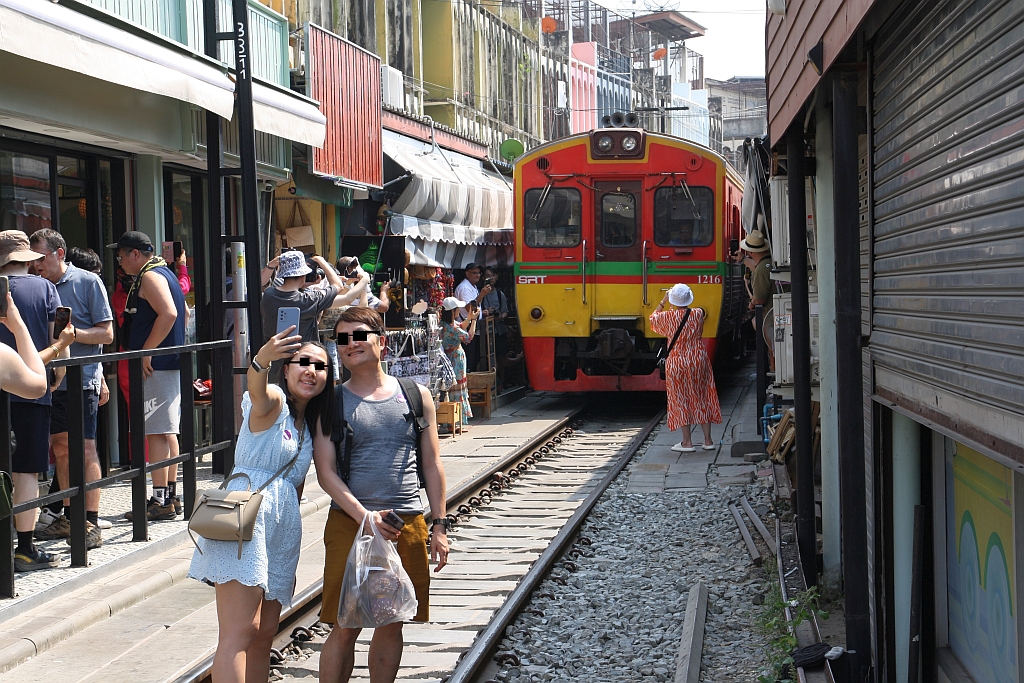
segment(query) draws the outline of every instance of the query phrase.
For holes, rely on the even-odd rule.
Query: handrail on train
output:
[[[225,411],[214,410],[213,435],[221,441],[196,449],[194,409],[193,362],[196,353],[211,352],[213,364],[231,363],[231,339],[148,350],[119,352],[59,359],[49,363],[48,367],[67,367],[69,476],[68,488],[18,504],[7,519],[0,520],[0,599],[14,597],[14,515],[70,498],[69,516],[71,528],[71,567],[87,567],[85,492],[124,481],[132,481],[133,541],[149,541],[147,511],[147,472],[182,463],[183,509],[186,520],[195,505],[197,458],[206,454],[226,452],[225,468],[229,469],[234,443],[234,424],[224,425],[219,415],[234,416],[234,386],[215,387],[211,401],[217,403],[227,401],[231,406]],[[122,456],[130,451],[130,466],[93,482],[85,483],[84,392],[82,381],[83,365],[121,361],[128,361],[129,395],[136,397],[144,396],[142,361],[144,357],[175,355],[187,356],[187,362],[180,363],[181,406],[180,437],[183,453],[151,465],[146,463],[144,400],[129,401],[129,443],[118,443]],[[10,395],[0,389],[0,435],[11,434]],[[10,438],[0,438],[0,471],[12,472],[12,451]]]

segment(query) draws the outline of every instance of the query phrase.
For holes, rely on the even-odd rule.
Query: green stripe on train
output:
[[[691,262],[667,264],[651,263],[648,268],[648,275],[726,275],[726,264],[719,262],[691,261]],[[580,263],[562,263],[556,264],[541,262],[515,263],[515,274],[555,276],[560,275],[578,275],[583,271]],[[587,274],[599,276],[642,276],[641,262],[587,262]]]

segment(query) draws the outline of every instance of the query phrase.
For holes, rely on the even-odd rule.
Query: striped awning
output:
[[[513,243],[513,231],[510,225],[507,229],[487,229],[478,227],[439,222],[402,214],[396,214],[391,217],[390,233],[428,241],[443,242],[466,245],[509,245]]]
[[[514,247],[510,244],[460,244],[452,242],[437,242],[406,236],[405,247],[411,255],[410,264],[451,269],[461,269],[472,263],[480,265],[498,267],[511,267],[514,262]]]
[[[385,136],[383,143],[383,152],[409,174],[411,180],[391,209],[397,213],[449,225],[458,225],[476,229],[505,231],[512,229],[512,190],[501,175],[482,169],[482,162],[470,157],[406,138],[411,144]]]

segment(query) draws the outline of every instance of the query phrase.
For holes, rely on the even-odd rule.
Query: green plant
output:
[[[828,619],[828,613],[818,608],[819,597],[816,587],[796,594],[788,601],[783,600],[779,579],[774,566],[768,564],[764,607],[755,620],[756,627],[768,640],[765,650],[767,668],[766,672],[758,677],[758,683],[792,683],[793,679],[789,677],[790,667],[793,661],[792,652],[799,646],[795,631],[798,625],[814,616],[821,619]],[[792,616],[792,622],[788,621],[786,615],[787,606]]]

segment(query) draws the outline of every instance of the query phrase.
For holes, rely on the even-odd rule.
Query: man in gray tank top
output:
[[[326,553],[320,621],[334,625],[338,618],[338,606],[347,558],[359,526],[367,513],[383,537],[396,542],[403,566],[414,584],[419,609],[413,621],[429,620],[429,561],[436,561],[435,572],[446,565],[448,557],[445,478],[439,450],[436,417],[432,398],[426,389],[418,386],[428,427],[421,432],[419,445],[425,488],[433,519],[429,530],[420,500],[416,458],[417,440],[411,410],[397,379],[384,373],[380,361],[384,338],[383,320],[375,310],[365,307],[352,307],[343,312],[336,328],[339,358],[352,375],[341,390],[345,405],[339,406],[353,431],[352,449],[346,482],[340,475],[335,441],[318,432],[314,439],[314,460],[320,486],[332,496],[332,506],[324,534]],[[354,667],[354,647],[360,629],[334,628],[323,647],[320,663],[320,680],[326,683],[347,683]],[[395,681],[403,650],[402,622],[375,628],[369,651],[370,674],[373,681]],[[392,511],[405,522],[400,530],[382,520]]]

